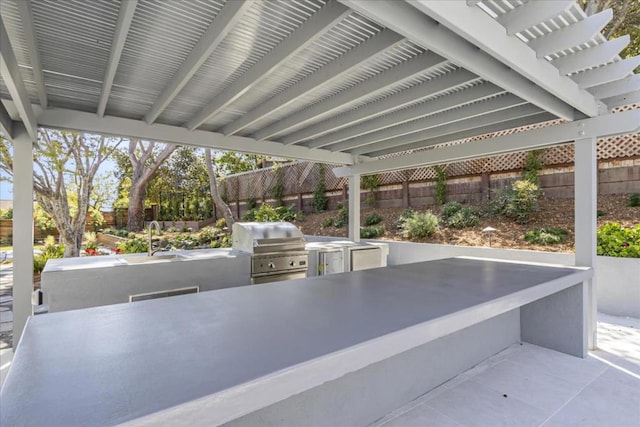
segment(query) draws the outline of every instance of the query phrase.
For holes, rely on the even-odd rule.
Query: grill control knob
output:
[[[290,261],[289,264],[290,266],[294,266],[295,265],[295,261]]]
[[[275,264],[273,262],[269,262],[271,263],[268,263],[268,267],[271,269],[274,269],[275,268]]]

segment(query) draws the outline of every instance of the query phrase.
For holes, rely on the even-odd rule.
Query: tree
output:
[[[227,226],[230,231],[234,221],[232,211],[226,203],[222,199],[218,190],[217,183],[217,178],[212,159],[211,149],[205,149],[205,161],[208,173],[210,190],[214,203],[219,210],[222,211]]]
[[[53,219],[65,246],[64,257],[78,256],[86,223],[95,177],[101,164],[107,159],[122,141],[100,136],[53,130],[39,130],[38,139],[34,144],[34,166],[33,175],[35,196],[39,206]],[[8,175],[13,175],[13,165],[10,146],[7,140],[0,139],[0,166]]]
[[[252,154],[247,154],[227,151],[229,152],[219,152],[215,157],[217,168],[217,172],[220,176],[224,176],[254,170],[264,163],[265,157],[260,155]]]
[[[620,53],[622,58],[632,57],[640,54],[640,0],[578,0],[578,2],[583,8],[588,16],[610,8],[613,10],[613,18],[605,27],[602,32],[607,41],[624,35],[629,34],[631,40],[629,45]]]
[[[131,175],[131,185],[129,193],[129,197],[127,230],[132,231],[141,231],[144,227],[144,205],[149,182],[159,168],[171,155],[176,150],[177,146],[170,144],[166,144],[164,148],[158,153],[156,153],[157,143],[153,141],[147,141],[146,144],[140,139],[132,139],[129,141],[128,156],[132,166]]]

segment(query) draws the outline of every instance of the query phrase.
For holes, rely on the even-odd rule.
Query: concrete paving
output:
[[[636,427],[640,425],[640,320],[614,317],[600,314],[598,323],[599,349],[591,353],[587,359],[581,359],[529,344],[515,345],[397,410],[375,423],[375,427],[443,426],[599,426]]]

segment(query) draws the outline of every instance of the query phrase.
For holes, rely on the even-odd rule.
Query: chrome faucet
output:
[[[148,256],[150,257],[154,255],[155,251],[153,251],[152,246],[152,229],[154,226],[157,232],[159,236],[160,234],[161,236],[161,231],[159,223],[156,221],[152,221],[149,223],[148,230]]]

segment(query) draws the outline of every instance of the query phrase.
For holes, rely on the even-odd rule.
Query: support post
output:
[[[13,347],[16,348],[29,316],[33,314],[31,302],[31,295],[33,291],[33,140],[22,124],[14,124],[15,134],[13,141],[14,170],[13,179],[13,207],[14,211],[13,222]]]
[[[408,180],[404,180],[402,184],[402,207],[404,208],[408,208],[410,204],[409,199],[409,184]]]
[[[575,141],[575,188],[575,265],[596,268],[597,200],[597,137],[590,137]],[[594,271],[593,279],[586,281],[588,297],[588,344],[590,349],[597,349],[597,292],[596,275]]]
[[[358,173],[354,175],[350,176],[348,181],[349,187],[348,197],[349,199],[349,239],[356,242],[360,242],[360,185],[361,177]]]

